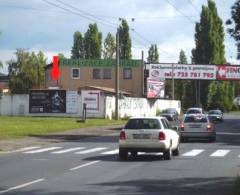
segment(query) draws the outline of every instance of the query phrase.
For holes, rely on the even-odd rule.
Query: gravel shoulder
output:
[[[16,139],[14,139],[0,140],[0,152],[4,153],[4,152],[17,150],[17,149],[26,147],[31,146],[42,146],[52,144],[60,143],[64,141],[77,141],[91,137],[100,136],[106,136],[114,134],[118,134],[121,129],[122,129],[123,125],[113,125],[109,126],[93,127],[87,128],[83,128],[70,130],[58,133],[49,134],[45,135],[34,136]]]

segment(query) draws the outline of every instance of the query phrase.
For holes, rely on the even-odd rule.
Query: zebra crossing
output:
[[[117,155],[119,151],[119,150],[115,148],[105,147],[74,147],[66,148],[55,146],[50,147],[30,146],[32,147],[27,147],[16,150],[15,152],[19,152],[25,154],[31,154],[48,153],[57,155],[69,153],[76,155],[94,154],[107,155]],[[239,150],[221,149],[217,149],[213,150],[209,149],[187,149],[189,150],[181,151],[180,157],[183,157],[187,158],[192,157],[196,157],[206,154],[204,155],[210,158],[217,158],[226,157],[232,153],[238,158],[240,158],[240,152],[237,153],[235,152]],[[151,155],[159,155],[159,153],[151,153]],[[142,152],[138,155],[143,155],[147,153]]]

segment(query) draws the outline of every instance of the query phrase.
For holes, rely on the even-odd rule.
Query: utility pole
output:
[[[141,54],[142,55],[141,58],[141,67],[142,65],[141,70],[141,76],[142,90],[142,96],[145,95],[144,79],[144,72],[146,68],[144,62],[144,51],[142,51]]]
[[[119,94],[119,29],[117,29],[116,38],[116,60],[115,75],[115,119],[118,120],[119,120],[119,108],[118,104]]]
[[[176,99],[175,98],[174,89],[174,64],[172,64],[172,100]]]

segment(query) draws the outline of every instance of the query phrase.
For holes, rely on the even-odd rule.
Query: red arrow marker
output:
[[[58,62],[59,60],[58,56],[53,56],[53,65],[51,71],[51,75],[53,79],[54,80],[58,80],[58,79],[60,75],[60,70],[58,66]]]

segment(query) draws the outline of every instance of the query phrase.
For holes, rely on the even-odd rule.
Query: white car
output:
[[[138,152],[162,152],[164,160],[170,160],[172,155],[179,155],[180,137],[178,133],[170,127],[169,123],[165,117],[133,117],[135,118],[130,118],[123,130],[120,132],[119,143],[119,156],[120,160],[127,160],[129,151],[133,156],[136,156]]]

